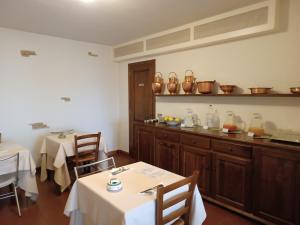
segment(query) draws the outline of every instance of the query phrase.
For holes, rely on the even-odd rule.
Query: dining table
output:
[[[120,171],[124,171],[115,175],[112,170],[109,170],[77,179],[73,185],[64,210],[64,214],[70,218],[70,225],[156,225],[155,216],[156,192],[144,192],[142,191],[158,185],[168,185],[177,181],[184,179],[184,177],[143,162],[137,162],[126,166],[126,168]],[[198,187],[195,187],[191,209],[191,225],[201,225],[206,218],[206,214],[203,202]],[[122,184],[122,189],[117,192],[108,191],[107,184],[113,178],[120,180]],[[169,198],[184,191],[188,191],[188,184],[169,193],[165,198]],[[164,213],[169,213],[178,208],[184,206],[183,202],[165,210]]]
[[[41,175],[40,180],[43,182],[47,180],[48,175],[47,170],[51,170],[54,171],[54,182],[60,186],[60,191],[62,192],[71,185],[71,181],[70,174],[69,174],[66,157],[71,157],[75,155],[75,142],[74,135],[82,135],[86,133],[75,132],[61,136],[61,134],[50,134],[46,135],[43,139],[42,144],[40,151],[41,157]],[[101,135],[99,146],[99,160],[106,159],[107,147],[105,143],[104,137]]]
[[[25,196],[30,198],[31,200],[36,201],[38,196],[38,189],[36,179],[36,165],[31,153],[31,151],[24,147],[16,143],[7,141],[0,143],[0,158],[6,158],[15,154],[19,153],[19,164],[18,183],[18,187],[25,191]],[[15,165],[5,161],[2,161],[0,165],[0,176],[5,174],[12,173],[16,171]]]

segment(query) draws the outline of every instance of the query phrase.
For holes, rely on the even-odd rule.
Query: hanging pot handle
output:
[[[188,76],[187,73],[190,72],[191,74],[189,76],[193,76],[193,71],[191,70],[186,70],[185,72],[185,76]]]
[[[173,77],[171,76],[173,75],[175,75],[173,76],[177,78],[177,74],[174,72],[170,72],[169,74],[169,78]]]
[[[162,78],[162,73],[158,72],[156,72],[155,74],[155,78],[156,77]]]

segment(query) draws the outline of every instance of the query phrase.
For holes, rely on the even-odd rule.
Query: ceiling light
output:
[[[91,3],[95,1],[96,0],[79,0],[82,2],[87,3]]]

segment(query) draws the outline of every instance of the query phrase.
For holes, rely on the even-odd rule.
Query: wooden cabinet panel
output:
[[[252,147],[248,145],[244,145],[226,141],[216,140],[212,140],[212,149],[217,152],[226,153],[237,156],[241,157],[250,158],[252,157]]]
[[[181,135],[181,143],[185,145],[188,145],[201,148],[209,149],[210,147],[210,138],[203,137],[194,135],[190,135],[185,134]]]
[[[211,157],[211,153],[208,151],[197,148],[185,146],[182,146],[181,156],[182,162],[181,166],[182,168],[182,174],[186,177],[192,175],[192,174],[194,170],[198,170],[199,172],[198,186],[201,192],[201,194],[209,195],[210,191],[210,181]]]
[[[279,224],[300,224],[299,217],[300,212],[299,201],[300,180],[299,172],[300,162],[298,153],[298,157],[283,151],[282,152],[278,149],[276,150],[269,148],[264,148],[256,147],[254,152],[255,156],[255,182],[254,205],[255,214]]]
[[[180,133],[176,132],[172,132],[164,131],[157,130],[156,133],[156,138],[159,139],[172,142],[179,142],[180,140]]]
[[[137,156],[138,161],[142,161],[150,164],[154,164],[154,147],[155,149],[154,140],[154,129],[150,127],[142,126],[137,126],[135,131],[136,135],[136,148],[138,153]]]
[[[231,205],[235,207],[246,211],[250,211],[251,209],[251,161],[248,159],[241,158],[223,154],[219,153],[214,153],[213,160],[214,164],[213,181],[214,186],[213,189],[213,194],[216,199],[224,203]]]
[[[180,148],[178,144],[157,139],[155,141],[155,152],[156,158],[155,165],[159,167],[172,172],[179,174],[179,152]]]

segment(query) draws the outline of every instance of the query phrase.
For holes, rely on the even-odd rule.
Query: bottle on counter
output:
[[[220,125],[220,121],[219,116],[217,110],[214,110],[213,106],[211,105],[209,105],[208,113],[206,114],[204,126],[207,129],[219,129]]]
[[[213,126],[213,128],[219,129],[220,127],[220,120],[219,115],[217,110],[215,110],[213,116],[212,120]]]
[[[209,105],[208,112],[206,114],[204,126],[208,129],[213,127],[213,114],[214,114],[213,110],[213,106],[211,105]]]

